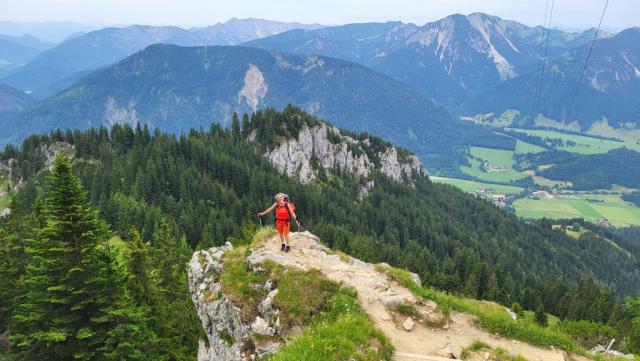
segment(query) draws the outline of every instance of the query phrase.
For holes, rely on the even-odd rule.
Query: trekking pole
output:
[[[258,215],[259,220],[260,228],[263,228],[262,221],[262,217],[261,217]]]

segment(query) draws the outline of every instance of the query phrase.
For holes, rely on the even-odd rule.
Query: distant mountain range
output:
[[[287,23],[256,19],[246,19],[242,20],[234,18],[225,23],[220,23],[209,27],[187,30],[177,27],[168,26],[164,27],[135,25],[122,28],[111,27],[98,30],[71,38],[40,54],[31,54],[32,61],[8,74],[0,81],[13,87],[31,92],[35,98],[42,99],[62,89],[82,74],[116,62],[152,44],[161,43],[188,46],[217,45],[231,45],[297,28],[317,29],[320,25],[309,25],[294,23]],[[0,59],[2,56],[2,44],[0,39]],[[22,53],[15,49],[15,57]],[[22,61],[31,59],[22,55]]]
[[[480,13],[475,13],[468,16],[456,14],[420,27],[411,24],[395,23],[381,23],[355,24],[315,30],[297,30],[249,42],[243,45],[305,55],[321,54],[359,62],[417,88],[443,105],[452,110],[468,97],[485,91],[508,80],[535,70],[538,64],[543,31],[542,27],[532,28],[519,23]],[[570,33],[558,30],[550,30],[548,54],[553,57],[566,51],[585,44],[593,37],[594,29],[579,33]]]
[[[53,46],[54,44],[44,42],[30,35],[12,36],[0,34],[0,77],[16,67],[26,64],[42,51]]]
[[[212,26],[190,29],[191,32],[197,36],[203,41],[203,45],[237,45],[252,40],[274,35],[294,29],[317,29],[322,27],[322,25],[316,24],[310,24],[292,23],[250,18],[246,19],[241,19],[233,18],[224,23],[219,23]]]
[[[462,112],[468,114],[491,113],[498,115],[508,109],[515,109],[521,112],[522,126],[543,125],[542,117],[561,122],[574,130],[587,131],[594,123],[606,118],[609,125],[619,128],[630,127],[640,127],[640,28],[632,28],[621,32],[612,37],[598,40],[595,45],[586,68],[584,66],[590,45],[586,45],[567,52],[549,62],[544,75],[541,96],[536,114],[533,114],[533,100],[539,73],[535,71],[520,77],[507,81],[492,89],[468,100],[462,107]],[[583,68],[585,71],[579,91],[575,93]],[[575,102],[571,111],[568,109],[575,94]]]
[[[369,132],[413,149],[434,167],[455,164],[456,151],[462,144],[484,142],[513,146],[511,139],[497,135],[480,126],[452,119],[447,112],[422,93],[400,82],[355,63],[328,57],[288,55],[259,49],[242,47],[182,47],[167,45],[154,45],[114,65],[93,73],[70,88],[27,109],[9,123],[2,142],[18,141],[30,134],[42,132],[55,128],[82,128],[119,123],[143,122],[169,131],[184,132],[193,127],[208,127],[213,120],[228,124],[233,112],[244,113],[267,107],[283,108],[289,103],[295,104],[344,128]]]

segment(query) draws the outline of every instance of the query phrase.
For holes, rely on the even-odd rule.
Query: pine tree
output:
[[[172,355],[172,358],[181,359],[194,352],[194,347],[198,342],[201,331],[201,325],[193,309],[191,297],[188,289],[187,262],[191,259],[192,251],[184,237],[178,241],[175,236],[173,228],[166,220],[162,220],[158,230],[154,235],[154,246],[151,253],[152,263],[155,269],[154,274],[158,276],[155,280],[156,294],[158,298],[154,302],[153,311],[154,323],[162,340],[163,353]]]
[[[544,327],[548,326],[548,317],[542,305],[539,305],[535,310],[535,319],[538,324]]]
[[[627,307],[632,316],[632,321],[631,328],[629,331],[629,336],[630,350],[635,353],[640,353],[640,294],[636,298],[627,300]]]
[[[238,115],[235,111],[232,116],[232,122],[231,127],[234,138],[239,139],[241,132],[240,122],[238,116]]]
[[[131,228],[129,234],[131,239],[128,266],[130,275],[130,279],[128,283],[128,288],[133,299],[138,306],[150,306],[152,303],[152,290],[151,281],[149,277],[148,247],[142,239],[139,233],[135,228]]]
[[[48,180],[49,188],[44,198],[43,225],[37,229],[34,237],[26,241],[26,253],[28,260],[25,275],[18,281],[18,292],[22,295],[13,315],[12,340],[16,342],[18,353],[27,358],[92,360],[100,357],[100,352],[106,350],[105,346],[111,338],[110,333],[117,327],[128,327],[134,310],[126,304],[122,284],[122,274],[117,268],[114,255],[108,246],[109,232],[108,226],[97,217],[97,212],[88,205],[86,193],[73,173],[69,162],[60,154],[55,160],[53,169]]]
[[[24,274],[27,260],[25,252],[25,246],[26,238],[29,237],[29,225],[32,223],[27,220],[27,216],[15,196],[13,196],[9,204],[10,212],[7,221],[7,225],[6,229],[0,228],[0,293],[3,297],[0,297],[0,332],[6,331],[8,325],[9,319],[12,313],[16,302],[19,295],[16,289],[18,278]]]

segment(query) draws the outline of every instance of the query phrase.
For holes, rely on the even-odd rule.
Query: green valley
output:
[[[495,149],[484,147],[470,147],[467,153],[468,166],[460,166],[462,177],[431,177],[435,182],[451,184],[469,193],[476,194],[502,206],[507,205],[519,216],[532,219],[551,218],[583,218],[596,223],[603,222],[616,226],[640,225],[640,207],[622,199],[623,195],[633,191],[636,186],[633,182],[623,186],[613,183],[606,187],[602,187],[607,181],[589,173],[584,168],[591,164],[598,167],[597,174],[607,174],[607,167],[616,180],[625,181],[614,176],[627,172],[635,172],[635,168],[627,167],[621,157],[619,161],[616,151],[633,156],[631,150],[640,152],[640,145],[633,140],[625,140],[562,132],[558,130],[538,130],[514,128],[495,129],[493,131],[517,138],[514,150]],[[562,163],[562,167],[555,168],[554,159]],[[573,175],[569,178],[561,178],[564,173]],[[496,199],[505,199],[504,203],[497,202]],[[575,172],[587,172],[581,176]]]

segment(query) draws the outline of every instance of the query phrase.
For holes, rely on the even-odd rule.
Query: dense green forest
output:
[[[283,112],[265,110],[237,119],[228,130],[214,123],[209,130],[193,130],[178,137],[145,127],[116,126],[82,131],[55,131],[48,135],[28,137],[19,148],[7,146],[0,159],[15,159],[11,174],[14,180],[23,180],[9,216],[1,220],[0,288],[10,296],[0,301],[0,329],[10,328],[16,359],[46,356],[48,351],[90,360],[100,348],[140,350],[141,360],[153,350],[169,359],[187,359],[195,354],[200,325],[194,314],[187,288],[185,263],[194,249],[219,245],[226,241],[244,243],[257,227],[256,212],[270,204],[274,193],[284,191],[292,196],[303,224],[330,246],[371,262],[385,262],[417,272],[427,285],[455,293],[550,312],[564,319],[593,321],[610,324],[623,336],[630,335],[632,314],[619,297],[635,295],[640,288],[639,249],[622,236],[605,234],[595,227],[576,241],[548,220],[526,223],[488,203],[449,186],[432,183],[426,176],[418,176],[414,186],[390,180],[374,171],[375,186],[364,199],[359,195],[362,180],[336,169],[335,175],[306,186],[277,172],[261,155],[263,148],[294,135],[303,127],[321,122],[296,108],[290,106]],[[72,167],[58,156],[51,173],[47,168],[46,146],[60,143],[73,144]],[[121,254],[108,241],[112,231],[122,237],[129,251]],[[387,142],[371,137],[370,147],[360,150],[370,155]],[[87,310],[82,298],[93,293],[102,303]],[[78,242],[55,248],[70,233]],[[247,142],[247,136],[256,131],[256,142]],[[43,287],[53,279],[61,280],[59,285]],[[77,311],[78,317],[65,315],[65,310]],[[40,255],[52,252],[56,256],[45,259]],[[52,343],[56,348],[42,347]]]
[[[614,184],[625,186],[631,188],[640,188],[640,153],[624,147],[612,150],[606,153],[586,155],[566,152],[567,151],[548,151],[539,153],[522,155],[519,159],[521,166],[527,169],[534,169],[539,166],[552,164],[552,166],[536,173],[541,176],[551,179],[569,181],[573,183],[573,189],[578,190],[608,189]]]
[[[636,191],[634,192],[626,193],[621,196],[622,199],[633,203],[638,206],[640,206],[640,191]]]

